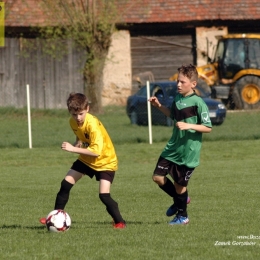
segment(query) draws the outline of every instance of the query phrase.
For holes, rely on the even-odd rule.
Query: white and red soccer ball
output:
[[[64,232],[68,230],[70,228],[71,224],[71,219],[67,212],[66,212],[63,210],[53,210],[47,215],[46,220],[46,226],[49,232]]]

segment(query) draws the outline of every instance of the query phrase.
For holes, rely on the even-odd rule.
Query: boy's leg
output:
[[[60,189],[58,193],[57,194],[54,209],[64,209],[69,199],[69,195],[70,191],[73,186],[83,175],[80,173],[74,170],[70,169],[65,178],[65,179],[62,180]]]
[[[166,212],[166,214],[168,217],[172,216],[176,214],[178,210],[178,208],[175,202],[175,200],[178,195],[176,192],[176,189],[174,185],[171,181],[171,180],[164,176],[161,176],[153,175],[153,180],[158,184],[159,188],[163,190],[166,193],[173,198],[173,203],[168,209]],[[190,199],[187,193],[187,199],[186,203],[187,205],[190,201]]]
[[[55,202],[54,209],[64,209],[68,201],[70,191],[73,186],[83,175],[80,173],[71,169],[70,169],[65,178],[65,179],[62,180],[60,189],[58,193],[57,194]],[[46,222],[46,218],[41,218],[40,221],[43,224],[47,223]]]
[[[170,225],[183,224],[188,224],[189,222],[188,216],[187,213],[187,201],[188,195],[186,187],[183,187],[175,183],[176,191],[177,195],[175,200],[175,204],[178,209],[178,210],[177,214],[173,220],[169,222]]]
[[[111,182],[107,180],[103,179],[100,179],[99,193],[99,197],[102,202],[106,207],[106,209],[109,214],[113,219],[115,223],[115,225],[119,223],[125,223],[125,222],[120,213],[117,202],[113,200],[110,194],[110,190]]]
[[[61,183],[61,186],[59,192],[57,193],[55,202],[54,209],[64,209],[69,199],[69,195],[70,191],[73,186],[74,185],[65,180],[67,179],[63,179]]]
[[[174,199],[176,195],[176,192],[174,184],[171,181],[171,180],[166,177],[162,176],[158,176],[156,177],[160,177],[164,179],[163,183],[161,186],[160,183],[157,183],[160,189],[161,189]],[[155,179],[155,176],[152,178]]]
[[[187,217],[187,205],[188,193],[187,188],[176,183],[174,183],[176,190],[176,194],[175,205],[177,206],[178,210],[178,215],[185,217]]]
[[[194,168],[189,168],[183,165],[177,165],[175,164],[172,170],[171,175],[174,180],[175,180],[174,184],[176,191],[175,206],[177,207],[178,211],[176,216],[173,220],[169,222],[170,225],[181,224],[187,224],[189,221],[187,211],[188,194],[187,187],[190,178],[194,170]]]

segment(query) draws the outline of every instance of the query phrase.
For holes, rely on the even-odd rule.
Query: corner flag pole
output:
[[[32,141],[31,126],[31,121],[30,106],[30,98],[29,87],[28,83],[26,87],[27,93],[27,107],[28,123],[28,129],[29,143],[29,147],[31,150],[32,146]]]
[[[148,122],[149,138],[149,144],[152,144],[152,126],[151,111],[151,104],[148,100],[150,97],[150,82],[148,81],[146,82],[147,92],[147,102]]]

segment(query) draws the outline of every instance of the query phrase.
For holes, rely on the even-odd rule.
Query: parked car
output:
[[[128,97],[126,111],[129,118],[130,118],[131,124],[144,125],[148,125],[147,99],[147,90],[146,86],[142,86],[135,94]],[[150,83],[150,96],[157,96],[161,104],[169,108],[170,108],[174,98],[177,93],[177,81],[164,81],[162,82],[156,82]],[[225,105],[221,102],[210,98],[210,93],[206,92],[203,88],[198,85],[195,89],[198,95],[202,97],[209,109],[209,113],[211,121],[213,125],[220,125],[224,122],[226,115],[226,110]],[[173,122],[171,118],[167,117],[159,110],[151,105],[152,123],[154,125],[161,125],[172,126]]]

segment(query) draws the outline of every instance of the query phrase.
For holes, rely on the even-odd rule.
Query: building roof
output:
[[[39,25],[43,23],[44,21],[44,16],[40,6],[39,1],[35,0],[26,0],[26,4],[24,0],[5,0],[5,12],[6,14],[5,25],[11,27],[26,27]]]
[[[223,0],[196,0],[192,1],[188,0],[149,0],[143,0],[141,5],[140,3],[138,7],[134,7],[135,12],[132,11],[127,13],[124,20],[128,23],[141,22],[182,22],[191,21],[214,20],[249,20],[260,19],[260,0],[254,0],[247,1],[241,0],[233,0],[229,1]]]
[[[133,0],[129,1],[125,0],[117,0],[122,11],[121,22],[128,23],[133,23],[137,24],[142,23],[162,23],[202,21],[208,20],[212,21],[217,20],[260,20],[260,0],[254,0],[247,1],[241,0],[232,0],[228,1],[224,0],[155,0]],[[45,21],[39,0],[3,0],[6,4],[6,18],[5,22],[6,26],[15,27],[23,27],[41,25]]]

